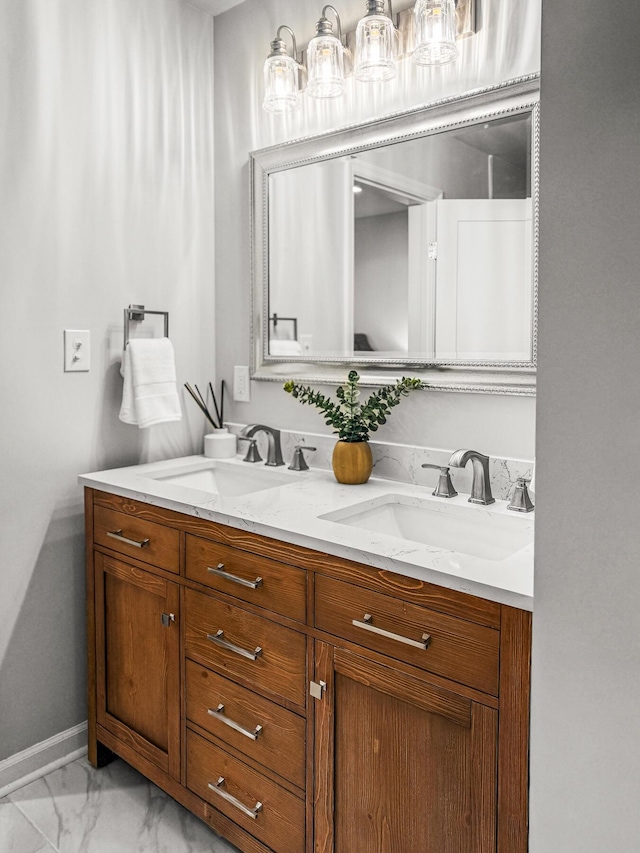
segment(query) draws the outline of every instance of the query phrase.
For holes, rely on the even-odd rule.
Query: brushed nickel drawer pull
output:
[[[212,709],[208,709],[208,714],[231,728],[254,741],[256,741],[263,730],[262,725],[257,725],[253,731],[248,730],[228,717],[224,715],[225,708],[224,704],[220,703],[215,710]]]
[[[262,655],[262,648],[257,646],[253,652],[252,652],[231,643],[224,639],[224,630],[218,630],[215,635],[207,634],[207,639],[219,646],[235,653],[241,656],[254,661]]]
[[[390,632],[375,626],[372,624],[373,618],[370,614],[365,614],[363,620],[352,620],[352,624],[356,627],[360,628],[395,641],[425,650],[427,649],[431,641],[430,635],[426,633],[422,635],[422,639],[418,641]]]
[[[139,548],[143,548],[148,545],[150,541],[149,538],[145,538],[144,540],[140,541],[133,540],[123,536],[122,533],[122,529],[112,532],[107,531],[107,536],[115,539],[129,545]]]
[[[258,801],[253,809],[246,806],[222,788],[225,782],[224,777],[219,777],[215,785],[208,783],[208,788],[239,810],[244,814],[252,819],[256,819],[259,812],[263,810],[263,804]]]
[[[225,568],[224,563],[219,563],[217,567],[207,567],[207,572],[247,588],[256,589],[263,585],[263,580],[261,577],[257,577],[254,581],[250,581],[229,573]]]

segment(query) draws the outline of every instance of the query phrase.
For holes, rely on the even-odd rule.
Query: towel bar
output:
[[[289,322],[293,324],[293,340],[298,341],[298,330],[297,326],[298,322],[296,317],[283,317],[274,312],[269,318],[269,323],[272,323],[275,331],[279,322]]]
[[[164,311],[145,310],[144,305],[136,305],[130,304],[124,311],[124,348],[126,348],[129,338],[130,321],[142,321],[145,314],[160,315],[164,317],[164,336],[168,338],[169,324],[169,313]]]

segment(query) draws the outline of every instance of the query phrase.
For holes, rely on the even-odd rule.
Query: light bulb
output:
[[[345,87],[344,74],[344,49],[340,39],[341,33],[340,18],[333,6],[325,6],[320,19],[316,25],[317,36],[312,39],[307,48],[307,63],[308,75],[307,92],[311,97],[320,98],[333,98],[342,95]],[[338,25],[338,36],[333,35],[333,24],[324,16],[328,9],[334,12]]]
[[[415,48],[412,56],[415,63],[422,66],[441,65],[454,61],[457,57],[458,51],[456,44],[456,16],[454,0],[417,0],[414,11]]]
[[[287,27],[283,26],[278,29],[277,37],[271,44],[271,52],[264,65],[264,81],[265,95],[262,108],[273,113],[282,113],[291,111],[297,108],[300,102],[299,89],[299,67],[297,61],[288,54],[285,43],[280,37],[280,31],[285,28],[292,34],[294,55],[296,51],[295,38],[292,31]]]
[[[380,82],[388,80],[394,77],[396,73],[395,56],[395,28],[391,18],[384,14],[384,0],[367,0],[368,11],[366,16],[359,21],[356,32],[356,54],[355,75],[358,80],[365,82]]]

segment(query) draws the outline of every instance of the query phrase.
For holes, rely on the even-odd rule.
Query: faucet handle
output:
[[[518,476],[512,497],[507,509],[512,511],[528,513],[534,510],[534,505],[531,500],[528,492],[527,485],[532,479]]]
[[[448,465],[441,466],[436,464],[424,463],[421,467],[423,468],[439,470],[440,471],[440,475],[438,483],[435,489],[432,493],[435,496],[446,498],[454,498],[458,493],[453,486],[450,474],[450,470]]]
[[[301,471],[308,470],[309,467],[304,456],[304,451],[314,452],[317,448],[304,445],[296,445],[294,449],[294,456],[288,470]]]
[[[246,441],[249,445],[243,461],[252,463],[261,462],[262,458],[258,450],[256,438],[238,435],[238,441]]]

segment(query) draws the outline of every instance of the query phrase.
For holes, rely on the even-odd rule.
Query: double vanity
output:
[[[533,514],[510,511],[504,499],[486,506],[470,503],[466,493],[447,499],[432,495],[432,489],[374,477],[364,486],[342,486],[325,470],[292,471],[285,467],[195,456],[82,476],[86,496],[89,669],[89,759],[98,766],[118,754],[246,853],[525,853],[527,844],[529,670],[533,568]]]

